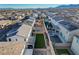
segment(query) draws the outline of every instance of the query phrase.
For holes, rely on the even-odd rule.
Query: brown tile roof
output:
[[[20,55],[22,50],[24,47],[24,43],[22,42],[0,42],[0,55]]]

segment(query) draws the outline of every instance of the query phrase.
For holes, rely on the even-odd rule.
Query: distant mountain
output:
[[[68,5],[61,5],[55,8],[79,8],[79,4],[72,4]]]
[[[0,10],[34,10],[36,8],[0,8]]]
[[[13,10],[13,8],[0,8],[0,10]]]

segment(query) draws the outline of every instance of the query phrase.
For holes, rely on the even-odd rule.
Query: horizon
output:
[[[11,9],[9,8],[14,9],[36,9],[40,8],[38,9],[51,8],[56,8],[60,7],[64,5],[65,6],[67,7],[67,5],[70,6],[68,5],[74,6],[75,5],[79,6],[79,4],[0,4],[0,9]],[[65,7],[61,7],[63,8]],[[70,7],[69,6],[69,8],[70,8]],[[73,8],[73,7],[72,6],[72,8]]]
[[[0,4],[0,8],[54,8],[60,6],[60,4]]]

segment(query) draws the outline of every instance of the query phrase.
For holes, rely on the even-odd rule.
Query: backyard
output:
[[[45,48],[45,46],[44,35],[42,34],[36,34],[36,39],[35,44],[35,48]]]
[[[66,49],[56,49],[57,56],[58,55],[70,55],[69,51]]]

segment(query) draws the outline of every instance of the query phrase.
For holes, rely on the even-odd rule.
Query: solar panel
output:
[[[66,21],[65,21],[58,22],[61,24],[67,29],[70,31],[78,29],[78,27],[74,24],[70,22]]]
[[[55,21],[63,20],[65,18],[63,17],[57,16],[53,18]]]

